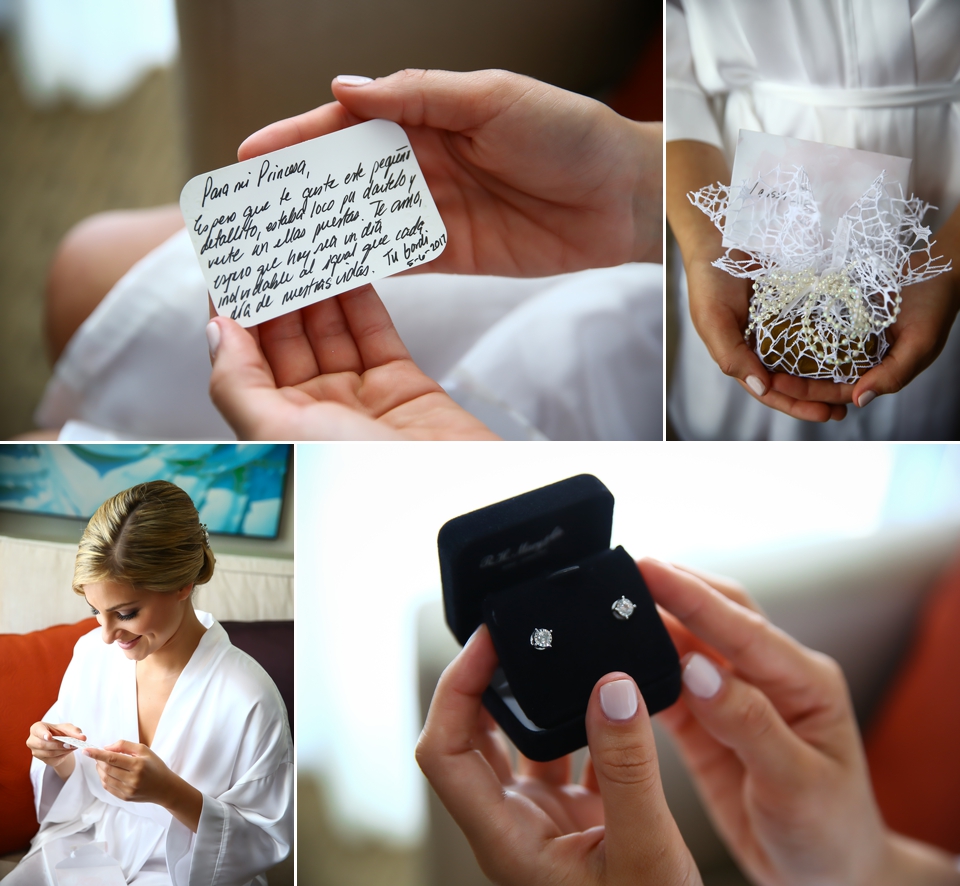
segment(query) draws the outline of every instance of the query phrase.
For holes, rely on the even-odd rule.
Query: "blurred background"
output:
[[[84,444],[52,446],[33,442],[0,446],[0,512],[11,510],[26,514],[77,518],[81,528],[107,497],[145,481],[162,479],[176,484],[190,495],[208,532],[270,539],[278,536],[287,470],[292,460],[292,444]]]
[[[870,725],[906,654],[915,625],[937,577],[960,546],[960,447],[763,444],[688,445],[551,443],[548,447],[519,444],[356,445],[298,445],[297,471],[298,879],[305,886],[415,886],[471,886],[485,883],[462,836],[429,790],[414,762],[414,746],[439,673],[459,649],[443,621],[436,538],[440,526],[453,517],[578,473],[595,473],[616,497],[611,546],[621,544],[635,557],[650,555],[733,576],[746,584],[775,622],[809,645],[833,655],[845,669],[861,724]],[[743,880],[717,839],[665,735],[657,734],[669,804],[709,886],[742,886]],[[943,705],[930,718],[950,716]]]
[[[50,374],[42,336],[44,278],[57,244],[70,227],[94,212],[177,202],[182,185],[194,174],[234,162],[238,143],[262,125],[329,101],[329,81],[340,72],[381,76],[407,66],[466,70],[499,66],[604,100],[634,120],[662,119],[662,11],[660,3],[617,0],[487,0],[483,3],[451,3],[446,0],[356,0],[338,4],[317,0],[137,0],[0,0],[0,305],[0,440],[32,429],[32,414]]]

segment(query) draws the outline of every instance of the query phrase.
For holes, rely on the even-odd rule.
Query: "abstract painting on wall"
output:
[[[0,447],[0,508],[88,519],[106,498],[138,483],[156,479],[170,480],[189,493],[210,533],[265,537],[277,537],[285,478],[290,457],[289,444],[171,444],[99,443],[95,444],[17,444]]]

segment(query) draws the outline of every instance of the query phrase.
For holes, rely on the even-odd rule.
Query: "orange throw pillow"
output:
[[[875,792],[886,822],[894,831],[928,842],[955,854],[960,853],[960,640],[960,558],[942,576],[924,606],[910,650],[892,684],[867,734],[866,747]]]
[[[29,772],[32,756],[25,744],[32,724],[40,720],[57,698],[61,682],[72,655],[75,643],[81,636],[97,626],[96,619],[90,618],[71,625],[60,625],[25,634],[0,634],[0,855],[24,849],[38,829]]]

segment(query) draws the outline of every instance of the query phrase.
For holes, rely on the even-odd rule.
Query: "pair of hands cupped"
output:
[[[901,312],[896,322],[885,331],[890,348],[881,363],[867,372],[853,384],[804,378],[769,371],[742,336],[747,324],[751,282],[730,275],[711,264],[724,250],[707,248],[696,253],[686,262],[691,318],[698,333],[722,371],[736,378],[764,404],[799,419],[817,422],[844,419],[849,405],[865,408],[877,395],[896,393],[931,364],[943,349],[960,303],[953,274],[946,274],[908,287],[904,292]]]
[[[332,86],[336,101],[258,131],[242,144],[237,155],[241,161],[374,118],[390,119],[404,127],[448,232],[448,246],[428,269],[437,272],[515,276],[539,276],[641,260],[660,261],[662,237],[661,126],[629,122],[600,103],[515,74],[493,71],[464,74],[435,71],[406,71],[362,84],[355,78],[337,78]],[[458,406],[414,364],[372,286],[366,286],[262,324],[249,332],[227,318],[214,318],[207,330],[214,362],[210,397],[242,439],[491,438],[491,431]]]
[[[658,716],[676,743],[718,831],[752,882],[766,886],[916,882],[908,877],[896,880],[898,862],[871,792],[865,759],[844,678],[835,662],[804,647],[771,625],[741,587],[649,559],[638,564],[682,657],[684,687],[679,702]],[[416,753],[422,770],[469,840],[486,875],[503,886],[627,886],[693,886],[702,880],[664,800],[651,722],[634,682],[624,674],[609,674],[597,684],[590,699],[586,721],[590,755],[580,782],[572,783],[570,758],[540,764],[521,758],[514,770],[502,736],[480,700],[498,663],[487,629],[482,626],[440,679]]]
[[[955,210],[939,230],[934,253],[953,260],[953,270],[905,289],[898,321],[885,330],[890,347],[881,364],[869,370],[854,384],[839,384],[829,380],[813,380],[769,371],[744,339],[752,281],[735,277],[711,264],[725,253],[721,234],[708,217],[690,203],[687,194],[713,182],[729,180],[730,170],[721,150],[712,145],[687,139],[667,143],[667,216],[683,256],[686,274],[691,320],[714,361],[724,373],[738,380],[747,391],[766,405],[799,419],[818,422],[844,419],[849,405],[865,408],[876,396],[898,392],[933,362],[943,348],[960,304],[960,209]]]
[[[147,745],[121,740],[102,748],[85,748],[80,752],[95,760],[101,783],[106,791],[125,801],[155,803],[163,805],[168,795],[170,782],[175,777],[163,761]],[[76,764],[74,755],[79,749],[57,740],[57,736],[66,736],[86,741],[86,736],[78,727],[69,723],[55,724],[38,721],[32,725],[27,742],[33,756],[52,767],[64,781],[71,775]]]

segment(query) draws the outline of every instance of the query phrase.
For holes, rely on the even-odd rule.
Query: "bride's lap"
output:
[[[170,205],[143,209],[105,212],[91,216],[75,225],[63,238],[53,258],[47,279],[45,317],[45,338],[51,362],[55,362],[72,336],[110,290],[131,267],[184,225],[178,207]]]
[[[22,860],[13,871],[2,879],[3,886],[41,886],[48,883],[42,854],[38,852]]]

